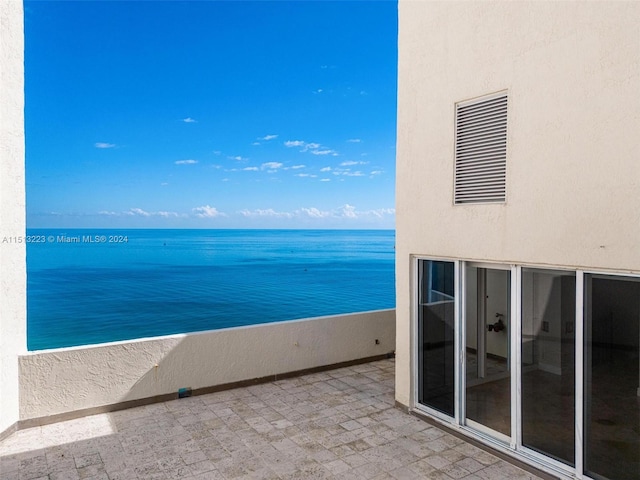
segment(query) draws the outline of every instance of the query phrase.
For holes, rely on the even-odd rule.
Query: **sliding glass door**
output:
[[[522,268],[521,335],[522,445],[537,451],[569,465],[575,465],[575,302],[576,288],[575,273],[558,271]]]
[[[418,387],[418,403],[451,417],[454,417],[455,405],[455,328],[455,266],[453,262],[424,260],[419,263],[418,336],[418,370],[419,374]]]
[[[500,448],[507,448],[524,459],[537,461],[551,472],[603,480],[640,480],[640,278],[636,277],[554,269],[421,259],[417,261],[416,357],[417,367],[416,403],[419,409],[455,425],[462,430]]]
[[[640,279],[587,274],[585,280],[585,382],[584,407],[585,417],[584,470],[589,476],[614,480],[640,479]]]
[[[465,363],[465,408],[467,425],[481,429],[507,442],[511,434],[511,371],[510,367],[511,355],[510,343],[511,325],[510,305],[511,285],[511,273],[509,269],[489,268],[468,263],[465,268],[465,332],[464,341]]]

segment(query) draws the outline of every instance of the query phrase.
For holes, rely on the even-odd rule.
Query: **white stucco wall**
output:
[[[414,254],[485,261],[640,272],[640,25],[640,2],[426,2],[399,0],[399,74],[396,214],[397,290],[396,400],[410,404],[410,256]],[[507,204],[453,206],[454,103],[504,90],[508,91]]]
[[[167,336],[150,339],[28,353],[20,356],[20,419],[25,420],[116,404],[121,402],[177,392],[179,388],[188,387],[196,389],[291,372],[390,353],[395,349],[395,310],[383,310],[370,312],[333,316],[226,329],[193,334]]]
[[[22,1],[10,0],[0,0],[0,435],[18,420],[18,367],[17,354],[26,351],[26,251],[24,243],[16,243],[25,233],[24,124],[23,39],[23,10]]]

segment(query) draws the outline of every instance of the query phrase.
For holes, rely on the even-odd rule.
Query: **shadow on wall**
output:
[[[156,400],[176,398],[180,389],[213,391],[236,383],[388,354],[395,350],[395,310],[377,311],[233,328],[207,332],[101,345],[29,353],[20,357],[20,420],[23,427],[115,409]]]
[[[182,389],[196,390],[289,373],[389,353],[395,349],[395,316],[393,310],[349,316],[320,318],[308,320],[229,329],[203,334],[186,336],[147,370],[130,389],[123,401],[148,397],[164,393],[176,394]]]

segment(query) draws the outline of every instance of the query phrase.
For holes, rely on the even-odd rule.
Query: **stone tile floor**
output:
[[[0,479],[5,480],[73,480],[258,479],[531,479],[536,477],[421,420],[394,407],[394,360],[383,360],[259,385],[182,399],[18,431],[0,443]]]

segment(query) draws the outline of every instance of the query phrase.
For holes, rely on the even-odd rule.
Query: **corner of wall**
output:
[[[26,248],[24,243],[25,227],[25,174],[24,97],[24,49],[23,2],[16,0],[0,0],[0,69],[2,73],[0,88],[0,108],[2,112],[0,119],[0,267],[2,271],[0,278],[0,437],[14,428],[19,417],[19,387],[18,354],[26,349]]]
[[[399,238],[396,245],[396,344],[395,401],[405,405],[410,405],[411,399],[411,326],[411,316],[410,265],[411,257],[407,252],[403,239]]]

